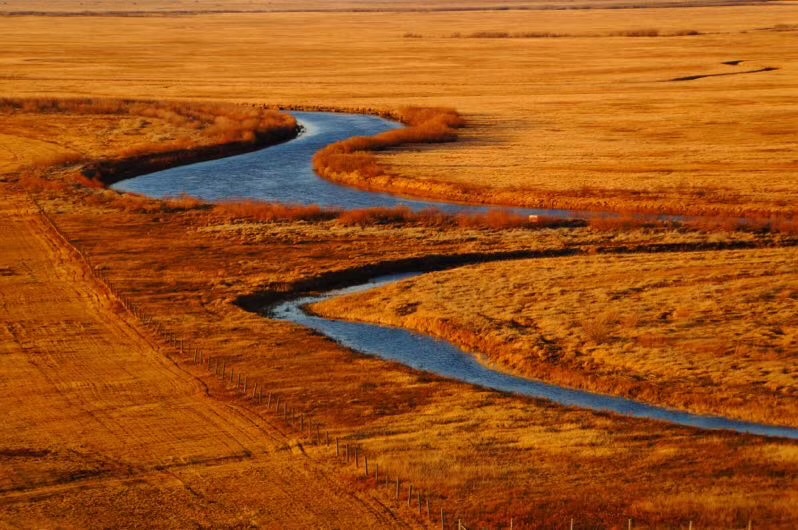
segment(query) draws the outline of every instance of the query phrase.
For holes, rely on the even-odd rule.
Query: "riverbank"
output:
[[[357,443],[381,471],[434,495],[433,503],[462,514],[464,520],[497,525],[515,516],[515,524],[550,526],[573,515],[595,525],[610,526],[631,517],[640,524],[676,526],[690,519],[712,526],[744,526],[750,513],[763,522],[798,521],[789,494],[798,464],[791,443],[720,433],[709,433],[564,408],[540,401],[500,395],[411,370],[397,364],[357,355],[304,328],[247,313],[232,304],[244,294],[258,292],[290,297],[300,287],[320,286],[324,277],[340,280],[358,270],[373,270],[383,263],[425,259],[432,256],[573,248],[590,249],[619,242],[619,236],[582,229],[501,231],[427,228],[410,226],[341,226],[332,221],[256,222],[217,217],[207,210],[161,211],[156,214],[133,213],[102,205],[88,206],[57,199],[43,203],[68,235],[86,251],[112,284],[170,333],[190,338],[193,345],[253,380],[267,382],[266,390],[311,417],[344,443]],[[700,234],[636,233],[621,235],[626,248],[651,243],[651,238],[705,238]],[[212,396],[268,416],[267,408],[212,389]],[[563,483],[580,483],[579,491],[560,489]],[[197,373],[210,386],[214,377]],[[114,217],[113,225],[100,221]]]
[[[776,245],[773,236],[749,233],[715,234],[659,229],[616,233],[595,231],[585,227],[502,229],[457,226],[426,226],[400,220],[385,224],[347,225],[326,217],[259,219],[245,211],[225,211],[185,201],[159,201],[137,197],[138,206],[130,207],[131,196],[69,184],[57,190],[40,189],[36,198],[68,238],[81,248],[103,279],[153,321],[146,327],[188,339],[195,348],[254,380],[268,385],[266,390],[315,421],[345,444],[358,444],[381,471],[431,495],[433,503],[473,524],[505,525],[511,516],[517,525],[550,527],[570,518],[610,527],[631,517],[640,525],[677,526],[689,520],[708,526],[744,526],[749,516],[776,528],[793,526],[798,459],[792,442],[699,431],[555,406],[546,402],[496,394],[353,353],[304,328],[251,314],[234,305],[242,296],[283,297],[383,268],[533,252],[594,254],[609,249],[625,252],[707,245]],[[266,405],[243,399],[185,356],[172,358],[218,401],[268,425],[282,425]],[[404,519],[406,506],[331,463],[323,449],[287,441],[287,446],[330,465],[345,486],[374,497]],[[197,512],[211,521],[222,515],[204,503]],[[28,511],[44,505],[23,500],[20,505]],[[21,512],[3,508],[2,515],[12,519]],[[46,181],[70,177],[54,170]],[[578,490],[564,490],[561,484],[581,484]]]
[[[793,427],[798,426],[798,373],[790,369],[795,349],[793,307],[796,283],[794,263],[798,263],[798,251],[794,247],[753,250],[697,251],[685,253],[582,256],[518,260],[476,265],[424,276],[368,292],[330,299],[312,306],[311,310],[320,316],[408,329],[441,339],[478,354],[487,365],[507,373],[578,389],[603,393],[690,412]],[[646,270],[644,278],[628,270]]]

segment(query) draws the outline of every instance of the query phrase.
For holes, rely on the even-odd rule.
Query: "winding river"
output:
[[[358,191],[324,181],[313,172],[311,161],[315,152],[329,144],[349,137],[374,135],[401,126],[394,122],[370,116],[342,114],[297,112],[293,113],[305,129],[301,136],[289,142],[247,154],[165,170],[118,183],[112,188],[160,198],[189,194],[210,201],[249,199],[352,209],[371,207],[406,206],[413,209],[437,208],[449,212],[481,212],[488,208],[464,205],[404,199],[390,195]],[[498,372],[480,363],[478,358],[446,342],[398,328],[327,319],[311,315],[303,310],[303,306],[338,296],[363,291],[416,275],[416,273],[380,277],[362,284],[284,302],[266,310],[270,317],[290,321],[313,329],[354,350],[401,363],[414,368],[490,389],[544,399],[565,405],[705,429],[734,431],[762,436],[798,439],[798,429],[758,424],[717,417],[696,415],[611,396],[563,388]],[[558,210],[516,210],[530,214],[565,216],[574,213]]]
[[[380,277],[361,284],[284,302],[270,309],[267,314],[273,318],[290,321],[315,330],[352,349],[385,359],[399,362],[418,370],[425,371],[491,389],[532,397],[545,399],[564,405],[599,411],[611,412],[632,417],[652,419],[685,426],[714,430],[727,430],[763,436],[798,439],[798,429],[765,425],[710,416],[697,415],[645,404],[627,399],[565,388],[498,372],[481,363],[478,358],[447,342],[398,328],[322,318],[306,312],[302,307],[339,296],[361,292],[415,276],[421,273],[408,273]]]
[[[434,208],[451,213],[478,213],[488,211],[491,207],[407,199],[388,194],[361,191],[329,182],[318,177],[312,167],[312,156],[325,146],[353,136],[370,136],[401,127],[399,123],[373,116],[352,114],[313,112],[292,112],[304,129],[296,139],[264,149],[241,155],[172,168],[118,182],[111,188],[120,191],[132,192],[156,198],[174,197],[185,194],[209,201],[219,201],[243,199],[292,204],[314,204],[324,207],[347,209],[405,206],[414,210]],[[525,215],[542,215],[565,217],[576,214],[591,215],[587,212],[506,208]]]

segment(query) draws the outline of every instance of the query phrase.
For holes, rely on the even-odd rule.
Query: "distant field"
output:
[[[404,327],[441,337],[487,356],[485,361],[511,372],[581,388],[622,395],[673,407],[785,425],[798,425],[798,317],[795,310],[798,297],[798,249],[565,258],[512,261],[468,267],[424,276],[367,293],[336,299],[314,306],[314,310],[325,315]]]
[[[791,99],[798,88],[796,73],[798,6],[785,3],[753,6],[607,10],[447,12],[433,13],[318,13],[246,14],[159,17],[0,17],[0,90],[11,95],[82,94],[176,98],[217,98],[290,105],[393,108],[410,104],[454,106],[465,115],[470,125],[460,143],[432,151],[425,149],[385,154],[381,160],[403,178],[377,184],[414,193],[541,206],[727,214],[794,215],[798,194],[796,151],[798,114]],[[532,36],[516,38],[462,38],[504,33]],[[692,76],[715,76],[686,81],[672,81]]]
[[[586,0],[579,2],[568,0],[503,0],[499,2],[488,0],[438,0],[433,4],[417,0],[305,0],[298,2],[291,0],[176,0],[167,2],[163,0],[139,0],[134,3],[121,3],[116,0],[5,0],[0,3],[0,13],[40,12],[56,14],[63,13],[120,13],[218,12],[299,11],[395,11],[407,10],[422,11],[479,10],[574,9],[616,8],[622,6],[655,6],[669,5],[682,6],[727,4],[729,0]],[[744,4],[762,4],[764,0],[748,0]]]
[[[155,519],[184,526],[347,527],[437,527],[437,507],[475,527],[558,528],[625,528],[630,517],[636,528],[742,528],[796,528],[798,453],[795,442],[697,430],[574,409],[484,390],[352,352],[308,330],[242,310],[283,297],[384,271],[528,253],[573,257],[477,266],[423,277],[368,316],[355,306],[343,316],[377,318],[417,328],[412,315],[448,318],[447,337],[467,344],[476,329],[485,352],[508,370],[675,406],[795,425],[795,262],[795,237],[748,231],[706,233],[685,228],[493,228],[476,225],[430,224],[366,212],[339,216],[273,205],[205,205],[190,199],[158,201],[101,189],[61,162],[123,156],[171,146],[199,146],[218,138],[178,117],[0,112],[0,251],[0,346],[6,379],[1,381],[0,467],[13,471],[0,479],[0,525],[151,525]],[[469,122],[457,142],[384,152],[378,158],[396,177],[370,183],[420,194],[560,207],[792,215],[795,208],[797,6],[785,3],[677,8],[621,9],[626,2],[525,2],[447,1],[436,3],[434,14],[424,2],[140,1],[130,13],[114,1],[1,1],[0,91],[5,96],[77,96],[237,102],[386,112],[408,105],[454,106]],[[118,305],[46,229],[27,196],[33,194],[70,240],[81,246],[111,285],[167,330],[256,381],[346,444],[359,445],[383,474],[402,478],[402,500],[334,457],[331,448],[314,445],[266,405],[247,400],[185,357],[168,360],[169,346]],[[403,499],[410,482],[433,501],[432,522]],[[48,11],[47,16],[13,15],[25,11]]]

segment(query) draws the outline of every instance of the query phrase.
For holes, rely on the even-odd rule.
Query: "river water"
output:
[[[304,127],[304,132],[296,139],[251,153],[169,169],[119,182],[112,188],[158,198],[174,197],[184,194],[210,201],[245,199],[294,204],[309,204],[346,209],[405,206],[415,210],[434,208],[449,212],[477,213],[487,211],[486,207],[405,199],[386,194],[359,191],[331,183],[319,178],[312,169],[312,155],[327,145],[354,136],[369,136],[400,127],[398,123],[371,116],[333,113],[295,112],[295,116]],[[656,407],[625,399],[562,388],[497,372],[480,363],[477,357],[446,342],[404,330],[367,324],[325,319],[304,313],[302,306],[336,296],[366,290],[410,276],[402,275],[379,278],[364,284],[283,303],[269,310],[269,315],[314,329],[352,349],[402,363],[416,369],[496,390],[551,400],[564,405],[615,413],[705,429],[722,429],[765,436],[798,439],[798,430],[757,424],[716,417],[702,416]],[[565,217],[580,213],[560,210],[513,209],[519,213]]]
[[[449,378],[500,391],[549,400],[563,405],[599,411],[613,412],[625,416],[650,419],[709,430],[727,430],[763,436],[798,439],[798,429],[764,425],[710,416],[702,416],[649,405],[627,399],[559,387],[498,372],[481,363],[476,355],[466,352],[447,342],[402,329],[369,324],[327,319],[311,315],[303,310],[304,306],[339,296],[365,291],[414,276],[419,273],[410,273],[380,277],[359,285],[284,302],[268,310],[268,315],[273,318],[290,321],[315,330],[354,350],[404,364],[418,370],[430,372]]]
[[[338,208],[348,210],[361,208],[406,206],[414,210],[434,208],[451,213],[479,213],[487,211],[490,207],[408,199],[382,193],[364,192],[329,182],[318,177],[312,167],[312,156],[325,146],[353,136],[370,136],[401,127],[399,123],[373,116],[352,114],[316,112],[292,112],[305,130],[297,139],[250,153],[168,169],[118,182],[111,188],[119,191],[132,192],[156,198],[176,197],[183,194],[209,201],[222,201],[243,199]],[[573,216],[574,212],[559,210],[545,210],[506,208],[524,215]]]

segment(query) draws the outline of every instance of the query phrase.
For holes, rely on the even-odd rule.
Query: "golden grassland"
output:
[[[636,228],[623,232],[588,227],[499,230],[484,221],[470,226],[381,211],[347,214],[262,204],[208,206],[191,199],[162,202],[83,186],[73,167],[52,170],[44,166],[82,159],[119,158],[126,148],[175,140],[208,141],[185,124],[155,119],[145,128],[137,117],[12,115],[0,121],[0,183],[6,208],[3,249],[16,248],[2,275],[4,299],[32,281],[30,294],[1,304],[9,374],[2,397],[12,418],[0,431],[3,463],[15,472],[0,502],[1,524],[118,524],[171,516],[176,527],[188,520],[206,526],[258,525],[422,526],[428,524],[392,500],[392,492],[348,475],[323,449],[304,445],[265,407],[242,401],[212,377],[181,359],[171,365],[157,354],[162,345],[73,266],[74,257],[41,243],[36,217],[19,212],[25,186],[116,287],[162,325],[265,385],[348,443],[358,443],[380,469],[433,495],[433,503],[474,526],[557,527],[625,527],[630,516],[639,527],[742,528],[752,518],[756,527],[795,528],[798,455],[794,442],[699,431],[572,409],[477,389],[353,353],[301,327],[260,317],[234,304],[250,307],[374,272],[521,255],[586,254],[582,273],[622,259],[607,253],[794,245],[790,235]],[[795,203],[793,78],[795,5],[775,4],[656,10],[656,28],[647,10],[499,11],[238,14],[189,16],[0,17],[0,88],[4,95],[50,97],[73,96],[230,101],[309,108],[370,109],[384,114],[406,106],[454,107],[468,122],[456,143],[383,152],[377,158],[392,177],[369,184],[414,193],[563,207],[793,216]],[[760,353],[758,344],[736,354],[743,373],[719,379],[718,395],[767,400],[764,385],[775,384],[790,408],[792,368]],[[611,312],[601,311],[609,342],[587,346],[592,358],[611,364],[618,344],[641,339],[632,328],[616,328]],[[735,278],[731,284],[765,295],[755,276],[768,269],[758,254],[793,256],[788,250],[758,249],[739,258],[753,278]],[[702,328],[696,320],[668,318],[658,324],[639,319],[653,335],[678,327],[680,349]],[[165,426],[185,409],[201,419],[191,441]],[[721,358],[702,374],[683,360],[672,368],[700,381],[728,363]],[[65,11],[108,10],[110,2],[47,3]],[[224,442],[247,458],[217,467],[192,460],[200,445],[212,463],[235,454]],[[716,406],[698,385],[683,400],[687,407]],[[527,33],[517,38],[453,38],[455,32]],[[671,297],[690,289],[662,268],[650,265],[674,284],[660,288]],[[795,299],[789,294],[774,301],[748,300],[750,306],[784,309]],[[43,426],[25,426],[31,396],[44,401],[35,413]],[[593,321],[576,321],[574,345],[590,331]],[[758,370],[760,386],[746,394],[738,387]],[[644,285],[641,307],[651,307],[657,287]],[[120,416],[108,417],[118,392],[126,398]],[[668,79],[705,74],[732,74],[677,83]],[[143,11],[185,6],[144,1]],[[642,368],[666,379],[666,369],[644,361]],[[53,383],[51,366],[71,368]],[[658,253],[665,260],[689,263],[692,258]],[[351,9],[353,4],[320,3],[312,6]],[[749,336],[776,342],[777,331]],[[570,35],[556,39],[531,36],[546,32]],[[19,2],[7,1],[0,9],[25,9]],[[200,1],[197,10],[227,7]],[[91,453],[103,454],[103,465],[88,460]],[[116,360],[130,350],[134,365]],[[762,65],[781,69],[745,74]],[[748,324],[722,324],[745,333]],[[653,339],[651,355],[665,356]],[[718,301],[734,316],[742,310]],[[570,382],[581,381],[569,364]],[[784,358],[795,348],[785,341]]]
[[[794,492],[798,453],[791,442],[695,430],[577,410],[481,390],[351,352],[303,328],[244,311],[233,302],[254,305],[375,272],[439,265],[457,255],[483,260],[515,252],[603,254],[639,250],[667,250],[741,245],[768,246],[791,243],[785,236],[744,232],[709,234],[687,230],[640,229],[619,233],[579,228],[476,229],[450,224],[430,227],[401,217],[382,224],[341,222],[340,218],[255,204],[208,206],[187,199],[165,202],[72,184],[70,168],[55,169],[40,177],[62,185],[36,191],[36,197],[72,241],[82,247],[109,282],[169,330],[255,380],[349,444],[357,444],[385,474],[402,477],[403,495],[408,481],[432,498],[433,511],[444,505],[452,524],[458,517],[472,525],[507,526],[511,516],[516,527],[551,528],[575,519],[575,527],[622,527],[631,516],[637,527],[677,527],[691,520],[705,528],[745,527],[749,518],[769,528],[791,528],[798,519]],[[85,412],[41,423],[42,432],[57,431],[63,441],[43,441],[36,430],[2,431],[18,494],[5,493],[0,511],[4,521],[34,520],[46,525],[67,513],[67,522],[138,520],[170,513],[176,525],[187,520],[225,525],[241,514],[227,501],[238,498],[256,524],[282,505],[275,519],[287,522],[299,508],[308,511],[297,525],[334,521],[346,526],[348,505],[337,496],[351,490],[369,506],[387,505],[403,525],[426,525],[393,498],[393,488],[377,488],[338,465],[328,449],[303,444],[263,405],[242,401],[207,373],[180,358],[174,361],[209,393],[191,407],[220,402],[219,420],[224,427],[234,412],[252,419],[264,433],[246,430],[248,438],[277,436],[276,449],[252,450],[258,457],[223,466],[219,474],[192,460],[193,442],[155,427],[169,422],[170,400],[151,389],[141,401],[128,396],[130,420],[80,430],[95,439],[86,447],[155,475],[132,475],[140,489],[131,490],[122,471],[85,464],[85,447],[76,453],[67,451]],[[19,365],[37,351],[48,352],[56,366],[70,366],[69,380],[55,385],[79,389],[82,410],[94,411],[115,396],[122,367],[108,362],[106,342],[117,341],[120,351],[141,350],[148,360],[147,368],[133,368],[133,389],[157,377],[158,338],[139,330],[151,344],[132,347],[124,337],[131,317],[91,288],[76,300],[54,289],[53,300],[70,299],[63,307],[41,294],[53,273],[32,272],[40,279],[33,294],[22,298],[23,309],[39,295],[48,308],[37,332],[8,338]],[[6,395],[14,417],[26,417],[19,400],[31,392],[29,373],[8,380]],[[153,489],[167,471],[204,496],[186,506],[182,496],[163,486]],[[89,299],[103,306],[87,314],[115,325],[90,335],[78,331],[96,327],[77,318]],[[54,345],[51,321],[80,322],[77,332]],[[135,447],[148,447],[155,439],[163,450],[144,460],[118,437],[136,438]],[[99,138],[83,137],[84,148],[106,159],[115,155]],[[353,511],[368,526],[387,526],[378,512]],[[2,192],[13,202],[18,197],[17,178],[9,174]],[[138,412],[147,403],[160,404],[139,430]],[[305,479],[337,490],[296,492]],[[5,277],[16,282],[27,281],[22,268],[13,265]],[[172,455],[192,463],[174,470],[162,462]],[[52,487],[67,492],[64,500],[41,496]],[[26,329],[30,320],[14,314],[15,330]],[[3,230],[26,241],[34,238],[21,229]],[[103,473],[107,480],[85,482],[87,472]],[[158,383],[154,388],[183,389],[180,383]],[[88,365],[72,365],[75,350]],[[48,400],[44,381],[33,386]],[[131,423],[124,436],[115,426]],[[67,272],[72,259],[60,257]],[[271,488],[288,483],[279,495]],[[22,244],[20,259],[31,250]]]
[[[795,367],[798,350],[798,250],[791,248],[778,249],[538,259],[487,264],[430,274],[365,293],[334,299],[312,307],[321,315],[400,326],[445,339],[485,356],[485,361],[511,372],[568,386],[624,396],[681,409],[776,424],[798,426],[798,372]]]
[[[487,0],[439,0],[432,4],[416,0],[304,0],[300,3],[292,0],[175,0],[168,2],[161,0],[140,0],[131,5],[120,5],[116,0],[4,0],[0,5],[0,13],[15,15],[22,13],[59,14],[125,14],[134,15],[167,13],[260,12],[285,11],[372,11],[380,12],[415,11],[420,12],[462,10],[513,10],[618,8],[623,6],[644,7],[671,5],[677,6],[714,5],[727,3],[722,0],[638,0],[631,2],[627,0],[595,0],[576,4],[567,0],[508,0],[498,3]],[[761,4],[759,0],[752,0],[746,4]]]
[[[796,520],[793,511],[794,443],[702,432],[562,408],[533,400],[505,396],[415,372],[394,364],[356,355],[306,329],[245,312],[232,304],[244,294],[260,293],[253,305],[296,293],[301,286],[320,287],[340,279],[363,277],[356,272],[394,262],[387,270],[416,266],[412,261],[466,253],[484,257],[513,250],[561,251],[564,245],[587,250],[623,237],[627,246],[650,243],[651,233],[633,232],[619,236],[587,229],[495,231],[491,230],[435,229],[404,225],[342,226],[334,220],[265,222],[233,218],[198,209],[151,214],[120,211],[115,203],[95,205],[53,199],[46,208],[59,212],[58,222],[106,272],[111,281],[162,324],[254,380],[265,382],[266,389],[317,420],[347,443],[358,444],[385,474],[402,476],[403,496],[408,481],[433,496],[433,506],[443,506],[472,523],[506,527],[512,515],[516,525],[547,529],[574,516],[581,525],[612,527],[633,516],[638,526],[676,527],[691,519],[711,528],[745,526],[748,517],[786,528]],[[683,237],[706,241],[707,235],[691,234]],[[353,487],[368,490],[368,483],[354,481]],[[382,489],[389,500],[394,489]]]
[[[12,528],[126,528],[139,526],[167,528],[260,526],[269,528],[322,527],[335,520],[342,526],[403,527],[416,526],[411,515],[405,515],[406,524],[371,496],[351,490],[329,462],[311,460],[297,450],[292,434],[268,419],[209,395],[206,384],[166,357],[163,347],[139,323],[120,313],[118,304],[56,238],[28,199],[1,183],[0,220],[0,373],[0,406],[3,411],[0,442],[0,526]]]
[[[67,99],[49,98],[2,98],[0,102],[0,114],[3,118],[0,130],[3,140],[0,168],[5,174],[23,170],[26,178],[35,177],[35,173],[55,165],[80,165],[80,174],[75,177],[90,185],[89,176],[98,187],[103,182],[109,184],[126,176],[160,168],[254,149],[296,137],[298,130],[296,120],[291,116],[269,109],[229,104],[213,104],[118,100],[82,98]],[[110,160],[100,156],[103,151],[114,152]]]
[[[4,45],[0,55],[0,90],[19,95],[92,95],[230,99],[289,105],[392,110],[405,105],[450,106],[462,112],[468,124],[460,142],[445,148],[382,153],[380,159],[395,177],[376,179],[371,185],[415,194],[552,207],[794,217],[795,192],[795,112],[790,99],[797,88],[792,67],[798,54],[794,38],[798,9],[794,4],[769,3],[755,6],[547,11],[506,11],[411,13],[291,13],[140,17],[5,17],[0,22]],[[560,33],[574,38],[450,38],[454,32]],[[670,79],[715,74],[721,75],[677,83]],[[700,35],[667,36],[693,30]],[[744,73],[766,67],[779,70]]]

